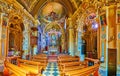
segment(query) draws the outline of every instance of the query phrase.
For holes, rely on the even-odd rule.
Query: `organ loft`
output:
[[[120,0],[0,0],[0,76],[120,76]]]

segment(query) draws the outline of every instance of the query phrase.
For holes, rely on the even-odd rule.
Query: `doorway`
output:
[[[116,49],[112,49],[108,48],[108,76],[116,76],[116,71],[117,67],[116,69],[117,63],[116,61],[117,57],[117,50]]]

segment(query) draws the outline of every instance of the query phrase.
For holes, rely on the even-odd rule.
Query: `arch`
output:
[[[62,28],[63,29],[60,24],[59,24],[56,22],[50,22],[52,23],[48,23],[45,27],[43,31],[43,33],[45,33],[47,28],[51,29],[53,27],[51,26],[59,28],[61,30],[58,30],[62,32]],[[53,25],[52,25],[52,24],[53,24]]]
[[[78,16],[79,21],[82,21],[80,23],[82,24],[79,25],[78,25],[77,29],[81,28],[81,25],[84,26],[85,25],[89,25],[89,23],[92,24],[91,21],[94,20],[95,20],[97,10],[96,12],[96,10],[94,5],[92,3],[91,5],[86,3],[86,8],[85,8],[82,6],[79,7],[84,8],[80,10],[83,11],[81,15],[80,16],[79,18]],[[84,2],[83,4],[85,4]],[[84,23],[83,24],[83,22],[84,22]]]
[[[9,25],[14,24],[17,25],[15,24],[19,24],[21,30],[23,31],[25,29],[22,18],[22,15],[20,15],[15,12],[15,13],[10,14],[9,19],[8,23],[9,21]],[[11,26],[7,26],[9,27]]]
[[[9,32],[8,33],[8,37],[9,43],[8,41],[9,45],[9,48],[7,49],[11,50],[11,48],[15,49],[13,50],[21,51],[22,49],[23,36],[23,32],[25,28],[24,27],[23,21],[22,20],[22,16],[20,15],[16,12],[14,13],[10,13],[9,15],[8,28]],[[11,34],[12,34],[12,35],[11,36]],[[12,39],[13,38],[15,39]],[[14,41],[13,42],[13,40],[14,40]],[[11,45],[12,43],[12,46]]]

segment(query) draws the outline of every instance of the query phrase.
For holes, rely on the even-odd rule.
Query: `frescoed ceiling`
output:
[[[17,2],[18,2],[30,13],[33,17],[37,17],[40,21],[40,23],[45,23],[45,27],[46,27],[44,31],[49,31],[51,29],[59,30],[62,29],[58,26],[60,25],[53,23],[56,22],[58,23],[61,24],[60,26],[62,26],[62,24],[64,24],[65,19],[67,16],[67,18],[72,16],[73,14],[78,8],[82,2],[82,0],[17,0]]]
[[[50,2],[46,4],[41,8],[39,15],[43,20],[44,18],[44,21],[50,22],[54,21],[59,20],[66,15],[66,10],[60,3],[54,2]]]
[[[63,8],[64,6],[67,10],[67,12],[68,16],[69,16],[75,12],[75,11],[81,3],[81,0],[16,0],[26,9],[34,16],[38,15],[38,14],[40,10],[43,6],[45,4],[49,2],[57,2],[63,5]]]

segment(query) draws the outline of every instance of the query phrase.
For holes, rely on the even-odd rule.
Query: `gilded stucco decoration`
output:
[[[34,6],[36,5],[39,0],[16,0],[23,5],[29,12],[33,10]]]

